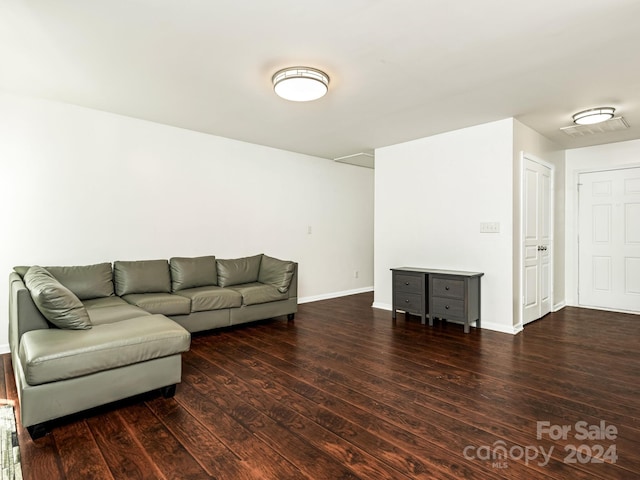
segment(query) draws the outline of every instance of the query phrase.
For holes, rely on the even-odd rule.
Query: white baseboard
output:
[[[363,293],[370,292],[374,290],[373,286],[356,289],[318,295],[312,296],[302,297],[298,298],[298,304],[308,303],[317,301],[330,299],[357,294]]]
[[[513,335],[514,335],[522,331],[522,325],[520,324],[513,326],[489,322],[481,320],[482,329],[485,329]]]
[[[381,309],[383,310],[390,311],[392,310],[392,306],[393,305],[380,302],[374,302],[372,305],[373,308]]]
[[[502,324],[497,324],[481,320],[482,329],[491,330],[514,335],[522,331],[522,325],[517,325],[513,327],[506,326]],[[390,304],[379,302],[374,302],[372,306],[374,308],[390,311],[392,310],[392,305]],[[458,323],[462,324],[462,322],[455,322],[451,321],[451,323]],[[471,324],[473,327],[474,323]]]
[[[9,353],[10,353],[10,348],[9,344],[0,344],[0,354]]]
[[[566,301],[563,301],[559,303],[554,305],[552,311],[555,312],[556,312],[567,306],[565,302]]]

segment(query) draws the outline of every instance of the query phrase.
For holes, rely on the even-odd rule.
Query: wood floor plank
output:
[[[292,480],[458,478],[491,479],[640,479],[640,317],[568,307],[530,324],[517,336],[473,328],[465,335],[461,325],[437,320],[433,327],[422,325],[417,317],[401,315],[393,322],[388,312],[371,308],[372,294],[368,293],[300,305],[295,321],[276,319],[193,335],[191,350],[183,356],[183,378],[174,398],[165,399],[156,392],[56,422],[52,433],[34,442],[16,419],[25,480],[90,478]],[[614,439],[576,439],[576,421],[593,427],[604,421],[618,430]],[[9,355],[3,355],[0,389],[9,402],[18,403]],[[552,437],[548,431],[537,439],[538,421],[572,430],[564,437]],[[516,458],[528,448],[550,450],[548,462],[541,464],[542,458]],[[598,464],[597,446],[615,448],[616,456]]]
[[[269,444],[275,444],[279,446],[278,453],[300,469],[303,474],[310,478],[321,478],[324,474],[327,478],[354,479],[359,478],[347,468],[321,451],[316,450],[302,438],[273,420],[267,415],[230,391],[223,385],[218,384],[207,377],[205,381],[197,383],[196,388],[210,397],[210,401],[229,412],[231,416],[246,427],[251,433]],[[197,368],[193,362],[191,356],[187,355],[185,359],[186,366]],[[190,370],[186,368],[185,374],[189,375]]]
[[[271,448],[271,446],[261,441],[242,425],[225,412],[219,409],[209,401],[209,395],[201,392],[195,388],[196,384],[206,381],[203,375],[192,373],[183,375],[183,382],[180,386],[180,395],[176,399],[185,410],[196,416],[213,431],[220,440],[245,463],[256,478],[291,480],[305,478],[302,472]],[[222,471],[218,477],[223,478],[227,473]]]
[[[457,478],[474,473],[476,478],[481,478],[479,473],[460,465],[450,465],[445,454],[438,458],[433,446],[406,430],[394,426],[358,406],[341,399],[350,397],[348,393],[339,398],[302,380],[300,376],[295,377],[287,375],[288,365],[278,364],[275,368],[271,366],[272,362],[260,362],[261,354],[257,351],[241,355],[242,347],[235,347],[232,356],[223,361],[224,364],[234,363],[233,370],[242,372],[242,378],[249,379],[253,378],[256,383],[269,379],[267,384],[270,394],[276,397],[314,422],[386,462],[395,469],[411,478]],[[433,461],[426,463],[419,456],[428,452]],[[215,358],[215,352],[207,351],[207,358]],[[326,389],[334,391],[341,387],[333,385]],[[383,478],[367,476],[363,478]]]
[[[57,428],[52,434],[55,440],[59,457],[64,470],[65,478],[69,480],[84,480],[89,478],[97,480],[114,480],[106,461],[85,421],[79,420]]]
[[[374,449],[380,442],[379,438],[370,435],[364,442],[367,448],[358,448],[359,442],[353,442],[355,435],[366,435],[367,431],[361,431],[358,425],[350,423],[326,409],[320,414],[301,414],[292,401],[291,395],[268,377],[253,373],[250,369],[244,369],[242,365],[223,357],[217,357],[215,352],[206,349],[206,358],[193,358],[194,365],[213,380],[222,383],[237,395],[245,399],[254,406],[264,411],[274,420],[295,432],[317,448],[346,465],[358,475],[364,478],[389,479],[419,478],[421,473],[413,469],[403,475],[391,466],[380,461],[377,457],[382,458],[386,455],[393,454],[401,458],[401,463],[405,463],[406,457],[410,457],[410,453],[397,451],[391,444],[385,443],[380,450]],[[324,428],[325,424],[316,421],[319,415],[331,418],[330,423],[334,428]],[[230,370],[225,370],[219,364],[232,365]],[[304,402],[304,397],[297,397],[297,403]],[[236,377],[231,370],[239,372],[241,378]],[[314,410],[314,404],[308,407]]]
[[[209,476],[200,465],[178,441],[171,433],[144,404],[136,404],[120,410],[119,414],[130,433],[138,442],[155,465],[155,469],[163,476],[157,478],[170,479],[199,480]]]
[[[453,456],[457,456],[467,445],[468,433],[471,429],[476,437],[485,435],[483,442],[490,445],[499,439],[490,433],[480,432],[473,426],[440,415],[433,417],[428,409],[416,408],[412,402],[399,401],[383,401],[375,392],[367,394],[352,388],[347,381],[337,381],[326,377],[326,371],[322,368],[320,376],[314,376],[313,383],[323,389],[319,396],[317,389],[311,396],[309,386],[296,383],[290,384],[291,389],[315,401],[325,396],[325,401],[335,411],[348,418],[357,418],[359,424],[375,430],[378,435],[418,456],[411,462],[414,467],[426,468],[421,458],[428,457],[441,468],[441,472],[428,471],[429,476],[436,474],[470,475],[472,470],[464,474],[464,469],[471,466],[457,460],[454,464],[450,460]],[[263,359],[264,363],[262,372],[267,378],[285,381],[278,371],[286,372],[289,368],[286,362],[280,363],[263,356],[262,352],[247,345],[243,346],[238,344],[234,348],[236,360],[240,351],[244,352],[246,356],[244,361],[257,369],[256,360]],[[502,473],[503,478],[522,478],[523,473],[517,465]],[[296,368],[306,364],[298,356]],[[277,364],[277,369],[264,368],[268,364]],[[481,478],[481,472],[476,470],[473,474],[475,478]],[[229,340],[237,342],[237,338],[230,336]],[[546,478],[545,474],[541,472],[541,478]],[[491,478],[491,470],[486,473]],[[314,374],[319,373],[312,368]]]
[[[147,402],[148,407],[171,432],[210,476],[215,477],[222,471],[231,478],[242,480],[250,480],[258,478],[252,469],[221,442],[209,429],[181,407],[177,402],[167,401],[163,398],[157,398]]]
[[[104,414],[91,417],[87,419],[87,423],[95,439],[96,443],[107,463],[115,480],[127,480],[133,478],[144,480],[153,480],[162,477],[162,473],[157,469],[155,464],[147,455],[145,451],[132,436],[127,426],[116,410]]]

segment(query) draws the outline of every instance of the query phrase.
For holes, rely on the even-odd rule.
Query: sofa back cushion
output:
[[[262,254],[253,256],[234,259],[229,259],[217,260],[218,285],[221,287],[250,283],[258,281],[260,266]]]
[[[111,263],[103,263],[99,264],[82,266],[63,266],[45,267],[57,280],[70,290],[82,300],[97,298],[108,297],[114,294],[113,277],[112,267]]]
[[[99,264],[80,266],[51,266],[43,267],[51,274],[63,285],[70,290],[81,300],[108,297],[114,295],[113,274],[111,263],[101,263]],[[30,267],[20,266],[13,269],[23,278]]]
[[[59,328],[66,329],[89,329],[93,327],[86,309],[78,297],[70,290],[63,285],[47,270],[39,266],[31,266],[25,274],[24,281],[37,308],[47,320]]]
[[[277,288],[280,293],[286,293],[289,289],[294,272],[294,262],[280,260],[263,254],[258,277],[258,282],[271,285]]]
[[[118,261],[114,262],[114,269],[115,289],[117,296],[140,293],[169,293],[171,288],[171,282],[168,262],[165,260],[146,260],[142,261]]]
[[[170,265],[172,289],[173,292],[193,288],[204,286],[217,286],[217,269],[215,256],[203,256],[190,258],[180,257],[174,257],[169,260]]]

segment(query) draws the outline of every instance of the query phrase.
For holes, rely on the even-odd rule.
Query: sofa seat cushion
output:
[[[181,353],[189,350],[190,334],[185,329],[163,315],[148,315],[111,324],[97,325],[91,330],[71,330],[43,329],[26,332],[22,337],[19,348],[19,356],[27,382],[31,386],[83,376],[132,364]]]
[[[242,304],[242,295],[238,292],[231,289],[212,286],[193,288],[179,291],[175,294],[191,299],[191,311],[194,312],[206,311],[240,307]]]
[[[275,286],[255,282],[247,284],[239,285],[228,288],[236,291],[242,295],[242,304],[247,306],[252,305],[284,300],[288,298],[287,293],[281,293]]]
[[[144,294],[131,294],[121,297],[131,304],[139,307],[150,313],[155,314],[172,315],[189,314],[191,310],[191,300],[183,296],[167,293],[146,293]]]
[[[109,296],[111,297],[96,298],[88,300],[85,300],[82,302],[87,309],[100,308],[116,306],[123,305],[129,305],[126,301],[119,297],[115,296]]]
[[[151,315],[152,314],[137,306],[129,304],[123,300],[123,304],[108,306],[88,306],[87,311],[90,319],[93,325],[99,325],[118,322],[138,317]]]

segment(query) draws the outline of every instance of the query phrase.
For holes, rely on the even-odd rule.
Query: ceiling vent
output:
[[[589,125],[574,125],[560,128],[561,131],[572,137],[583,137],[596,134],[618,131],[628,129],[629,125],[623,117],[616,117],[606,121]]]
[[[350,164],[367,168],[374,168],[374,155],[369,153],[361,152],[355,154],[339,157],[333,160],[337,162]]]

